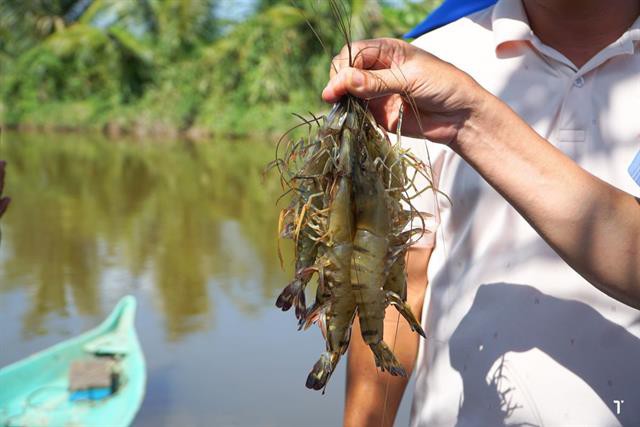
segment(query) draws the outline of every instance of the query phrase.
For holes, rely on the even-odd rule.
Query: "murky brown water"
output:
[[[133,294],[138,298],[137,330],[147,359],[148,383],[146,398],[134,425],[149,426],[327,426],[341,423],[344,382],[344,362],[323,395],[304,389],[306,375],[324,347],[318,331],[297,332],[293,314],[279,312],[272,303],[290,274],[279,267],[275,237],[279,188],[275,175],[263,181],[262,168],[273,156],[273,145],[249,141],[215,141],[202,144],[118,142],[78,135],[27,135],[7,133],[0,144],[0,158],[8,160],[6,192],[14,200],[0,224],[3,239],[0,248],[0,367],[98,324],[122,295]],[[397,425],[406,425],[409,411],[406,401]]]

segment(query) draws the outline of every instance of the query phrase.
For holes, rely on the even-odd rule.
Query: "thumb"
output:
[[[368,99],[393,94],[402,94],[405,92],[407,85],[406,81],[400,72],[389,69],[377,70],[362,70],[354,68],[344,68],[330,80],[322,95],[324,100],[328,102],[335,102],[347,93],[360,98]]]

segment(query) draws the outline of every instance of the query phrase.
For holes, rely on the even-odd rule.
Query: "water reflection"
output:
[[[115,142],[78,135],[50,136],[14,134],[8,133],[0,147],[0,157],[8,161],[6,192],[13,196],[12,206],[3,219],[3,242],[0,251],[0,294],[27,287],[31,300],[23,320],[23,336],[46,334],[48,315],[66,316],[71,301],[81,315],[101,316],[102,298],[106,271],[116,266],[125,270],[131,280],[151,283],[157,304],[164,315],[165,331],[170,339],[178,339],[189,333],[215,324],[215,292],[221,292],[239,310],[250,316],[270,307],[273,296],[286,280],[286,273],[280,271],[275,250],[275,232],[277,212],[274,202],[281,190],[275,177],[262,179],[262,168],[273,155],[272,147],[264,143],[244,141],[216,141],[208,144]]]

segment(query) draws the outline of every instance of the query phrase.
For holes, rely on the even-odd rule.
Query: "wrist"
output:
[[[460,125],[455,137],[449,145],[455,152],[464,157],[464,154],[476,144],[484,137],[499,130],[501,126],[501,120],[504,116],[504,103],[477,83],[472,80],[471,87],[467,92],[469,95],[469,100],[467,104],[465,117]]]

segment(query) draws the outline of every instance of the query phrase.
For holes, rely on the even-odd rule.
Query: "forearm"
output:
[[[382,373],[376,368],[371,350],[364,342],[360,335],[360,329],[356,319],[353,331],[348,355],[347,374],[347,386],[345,403],[344,426],[393,426],[393,422],[409,378],[393,376],[387,373]],[[417,352],[417,338],[409,335],[416,335],[407,327],[397,322],[397,311],[388,309],[386,315],[389,320],[385,321],[385,340],[409,375],[411,373]],[[397,337],[394,337],[397,324],[398,326]]]
[[[357,319],[354,323],[348,357],[347,372],[347,384],[344,419],[344,426],[392,426],[405,389],[414,366],[419,344],[419,337],[399,315],[395,308],[388,307],[385,317],[384,340],[393,350],[400,363],[407,370],[408,378],[396,377],[381,372],[376,368],[371,351],[361,338],[359,325]],[[421,249],[410,249],[407,265],[408,275],[408,292],[407,301],[417,318],[420,318],[426,285],[426,268],[431,250]]]
[[[451,147],[470,164],[499,192],[509,201],[570,266],[601,290],[626,304],[640,309],[640,206],[634,197],[606,183],[590,174],[541,137],[506,105],[493,96],[485,94],[475,108]]]

